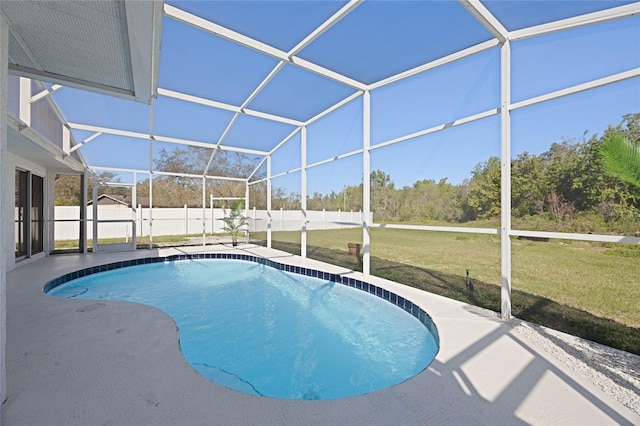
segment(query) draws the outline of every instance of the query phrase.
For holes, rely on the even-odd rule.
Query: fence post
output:
[[[188,235],[188,208],[186,204],[184,206],[185,228],[185,235]]]
[[[216,223],[217,221],[215,217],[215,210],[212,204],[211,206],[211,217],[212,225],[211,230],[212,228],[212,234],[215,233],[216,233]]]

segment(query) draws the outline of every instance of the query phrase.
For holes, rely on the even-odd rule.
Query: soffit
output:
[[[155,58],[159,45],[162,9],[162,2],[105,0],[95,1],[44,1],[2,0],[1,12],[9,23],[9,67],[11,73],[36,79],[123,97],[149,103],[156,90],[157,65]]]

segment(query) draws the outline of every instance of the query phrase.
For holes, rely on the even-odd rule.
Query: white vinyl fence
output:
[[[137,208],[135,214],[128,208],[113,208],[100,206],[98,210],[98,221],[118,221],[116,222],[101,222],[98,226],[98,238],[132,238],[134,216],[136,224],[136,232],[138,237],[149,235],[152,222],[154,236],[169,235],[208,234],[224,232],[222,219],[224,215],[223,209],[182,208],[155,208],[151,211],[147,208]],[[307,211],[307,230],[337,229],[361,226],[363,219],[361,212],[320,211]],[[70,240],[79,238],[79,208],[74,206],[55,206],[54,234],[56,240]],[[288,231],[301,230],[304,222],[302,213],[298,210],[272,210],[271,215],[272,231]],[[249,233],[266,231],[269,218],[267,211],[253,209],[248,211],[249,223]],[[93,238],[93,208],[87,207],[87,239]]]

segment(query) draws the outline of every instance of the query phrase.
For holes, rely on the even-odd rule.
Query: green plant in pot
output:
[[[233,246],[237,246],[238,242],[238,235],[248,223],[249,218],[242,214],[243,207],[242,203],[235,203],[228,211],[223,207],[224,217],[220,220],[224,221],[223,230],[231,235],[232,243]]]

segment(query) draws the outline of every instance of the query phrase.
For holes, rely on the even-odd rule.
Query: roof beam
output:
[[[59,89],[63,88],[63,86],[58,84],[54,84],[51,88],[48,89],[46,88],[29,99],[29,103],[33,104],[39,100],[43,99]]]
[[[502,43],[506,41],[509,37],[509,33],[506,29],[486,8],[479,0],[458,0],[474,17]]]
[[[487,111],[446,123],[423,130],[410,134],[386,141],[377,144],[370,147],[370,151],[408,140],[434,133],[467,123],[499,114],[501,109],[496,108]]]
[[[455,61],[490,49],[498,46],[500,42],[496,39],[490,40],[462,50],[441,58],[395,75],[379,81],[368,86],[368,90],[373,90],[381,87],[415,75]]]
[[[263,80],[247,99],[243,103],[240,108],[240,111],[246,113],[245,108],[266,86],[285,65],[285,61],[280,61],[268,75]],[[212,152],[204,172],[206,174],[215,157],[218,147],[220,147],[239,116],[240,112],[237,112],[232,119],[216,144],[216,149]],[[252,111],[252,115],[267,119],[271,119],[276,116],[265,113],[260,113],[256,111]]]
[[[68,151],[68,155],[79,149],[85,145],[98,137],[104,133],[101,132],[97,132],[85,139],[81,142],[77,144],[70,148],[71,149]]]
[[[628,79],[640,76],[640,68],[633,69],[606,77],[570,87],[525,100],[511,104],[509,109],[513,110],[544,102],[573,94],[595,88],[622,81]]]
[[[362,83],[295,56],[291,56],[286,52],[236,32],[165,3],[164,8],[165,14],[171,18],[203,30],[236,43],[283,61],[289,63],[296,65],[304,69],[359,90],[366,90],[366,85]]]
[[[171,18],[203,30],[217,36],[221,37],[257,51],[284,61],[288,61],[287,53],[279,49],[273,47],[209,21],[165,3],[164,6],[164,11],[167,16]]]
[[[257,96],[275,76],[281,69],[285,66],[286,62],[281,60],[267,76],[263,80],[258,86],[251,94],[243,103],[240,108],[242,110],[252,102]]]
[[[288,52],[289,57],[294,56],[337,23],[345,17],[361,4],[365,1],[363,0],[351,0],[326,21]]]
[[[312,72],[350,87],[357,90],[366,90],[367,85],[328,69],[296,56],[292,56],[290,60],[291,63],[300,67],[308,71]]]
[[[214,147],[203,173],[203,175],[206,175],[211,165],[220,146],[227,135],[230,131],[233,125],[239,116],[239,113],[236,113],[231,120],[222,134]]]
[[[271,179],[273,179],[288,175],[288,174],[300,172],[302,169],[302,167],[298,167],[298,168],[293,169],[283,172],[276,174],[271,176]]]
[[[150,136],[148,134],[123,130],[102,127],[77,123],[67,123],[69,127],[73,129],[97,132],[140,139],[149,140]],[[191,146],[213,149],[215,145],[208,142],[202,142],[184,139],[155,135],[151,137],[153,140]],[[219,149],[230,151],[262,156],[264,155],[268,155],[268,152],[238,147],[220,146]]]
[[[170,172],[160,171],[154,170],[153,173],[154,175],[167,176],[173,176],[191,178],[202,179],[202,175],[188,173]]]
[[[363,95],[364,91],[358,91],[339,102],[330,107],[313,117],[303,124],[306,126],[316,121],[334,111],[346,104],[359,97]]]
[[[326,164],[342,159],[361,154],[365,151],[363,150],[365,149],[361,148],[356,150],[342,154],[323,160],[307,165],[306,168],[308,169],[322,165]]]
[[[244,108],[216,101],[166,89],[158,88],[158,95],[164,96],[185,101],[234,112],[235,113],[241,113],[291,125],[299,126],[303,124],[302,122],[288,118],[258,111]]]
[[[269,155],[273,155],[276,151],[297,134],[300,130],[301,132],[301,126],[293,131],[279,143],[269,152]]]
[[[511,32],[509,36],[510,40],[518,40],[559,31],[566,30],[588,25],[632,16],[640,14],[640,2],[634,3],[578,16],[549,23],[535,26]]]
[[[206,175],[205,177],[206,179],[217,180],[222,180],[237,181],[246,182],[248,178],[244,178],[232,177],[222,176]],[[244,199],[244,197],[240,198],[238,199]]]
[[[352,0],[319,27],[295,47],[289,51],[287,56],[290,58],[309,44],[345,16],[365,0]],[[243,103],[240,107],[241,112],[257,117],[271,120],[283,122],[281,118],[271,114],[245,109],[259,94],[276,75],[283,69],[287,61],[281,60],[263,80]],[[228,133],[238,117],[238,113],[236,113],[216,145],[216,149],[221,146]],[[213,150],[204,172],[206,174],[214,158],[217,151]],[[304,123],[294,120],[287,120],[285,124],[290,124],[296,126],[300,126]]]
[[[295,126],[302,126],[304,123],[300,121],[279,116],[250,109],[243,109],[244,115],[252,116],[265,119]]]
[[[266,156],[262,158],[262,159],[257,165],[251,173],[247,178],[247,181],[249,181],[266,161],[267,161],[268,156]]]
[[[212,149],[216,146],[211,143],[205,142],[201,142],[190,140],[154,135],[153,139],[159,141],[179,144],[200,147]],[[255,155],[268,155],[268,152],[244,148],[227,146],[222,145],[217,148],[226,151],[236,152]]]
[[[236,113],[241,112],[239,107],[228,104],[207,99],[183,93],[161,88],[158,88],[158,95],[186,101],[229,111]]]
[[[102,166],[90,166],[89,171],[95,174],[95,171],[112,171],[126,173],[133,173],[150,174],[166,176],[172,176],[193,178],[202,179],[202,175],[184,173],[160,171],[155,170],[151,172],[149,170],[145,170],[128,168],[122,168]],[[246,178],[229,177],[219,176],[203,176],[208,179],[214,179],[236,181],[247,182]],[[124,184],[116,182],[117,185],[127,185],[129,184]]]
[[[125,168],[112,167],[102,166],[88,166],[88,168],[89,172],[94,174],[95,176],[95,171],[112,171],[126,173],[140,173],[149,174],[149,170],[144,170]]]
[[[141,139],[149,139],[149,135],[147,134],[136,132],[108,128],[90,125],[86,125],[78,123],[73,123],[69,122],[68,125],[71,129],[90,131],[110,134],[129,137]]]

